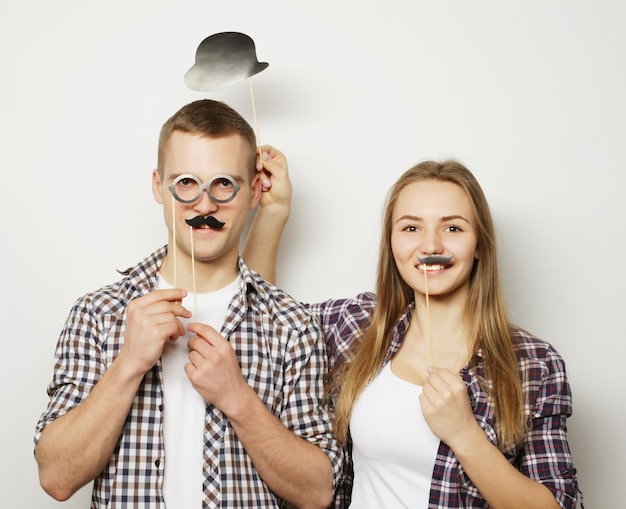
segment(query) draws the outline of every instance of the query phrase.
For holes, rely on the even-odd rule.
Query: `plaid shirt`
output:
[[[327,357],[319,326],[303,306],[253,272],[239,259],[239,269],[242,285],[229,306],[221,334],[228,339],[237,354],[243,375],[269,409],[289,430],[318,446],[328,455],[337,480],[342,458],[339,446],[332,436],[331,416],[319,405],[323,395],[323,377],[327,369]],[[126,273],[121,281],[80,298],[71,311],[57,345],[53,380],[48,388],[49,405],[36,426],[35,445],[45,426],[83,401],[119,353],[124,341],[125,311],[129,302],[156,289],[160,264],[168,249],[163,247]],[[162,371],[160,360],[144,377],[130,410],[118,445],[107,467],[94,482],[91,508],[164,508],[162,489],[164,466]],[[242,508],[276,508],[284,505],[262,480],[225,416],[215,406],[207,405],[205,424],[204,471],[203,481],[204,498],[203,507]]]
[[[515,335],[527,413],[531,423],[531,428],[522,444],[503,452],[508,461],[526,476],[541,483],[551,491],[562,508],[576,508],[578,484],[566,436],[566,418],[572,414],[572,400],[563,360],[549,344],[517,329]],[[363,292],[353,299],[332,300],[308,306],[318,318],[326,335],[333,368],[351,359],[351,348],[358,339],[361,331],[367,327],[376,302],[376,295]],[[483,508],[488,506],[461,466],[454,453],[441,441],[437,454],[430,488],[429,509],[442,508]],[[484,363],[479,350],[476,369],[463,368],[460,374],[466,385],[475,416],[490,441],[495,445],[497,440],[493,405],[480,384],[489,387],[489,381],[485,378]],[[386,364],[399,349],[410,323],[414,306],[410,306],[393,329],[391,343],[384,362]],[[337,493],[335,505],[336,509],[344,509],[349,506],[353,472],[349,455],[344,465],[344,477]]]

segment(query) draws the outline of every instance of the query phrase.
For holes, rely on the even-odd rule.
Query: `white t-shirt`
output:
[[[176,341],[167,343],[161,357],[163,372],[164,423],[163,427],[165,452],[163,494],[167,509],[180,509],[201,508],[203,499],[203,453],[206,405],[203,399],[192,386],[183,368],[189,361],[188,341],[193,335],[188,333]],[[239,285],[239,278],[228,286],[215,292],[204,294],[188,294],[181,304],[193,313],[197,309],[198,317],[194,316],[191,320],[207,324],[220,331],[229,305]],[[160,277],[158,289],[172,288]],[[190,320],[181,320],[186,327]]]
[[[350,427],[353,444],[354,480],[350,509],[364,509],[427,508],[430,488],[435,460],[440,441],[431,431],[423,417],[419,401],[422,387],[399,378],[393,372],[389,361],[377,376],[364,390],[355,404],[350,423]]]

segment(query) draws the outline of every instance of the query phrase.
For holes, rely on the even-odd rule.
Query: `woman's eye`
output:
[[[462,229],[456,226],[452,225],[448,227],[447,230],[454,233],[455,232],[461,232],[462,230]]]
[[[404,231],[411,232],[415,232],[417,231],[417,227],[412,225],[409,225],[404,228]]]

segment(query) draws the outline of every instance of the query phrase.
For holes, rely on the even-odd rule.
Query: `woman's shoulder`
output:
[[[549,342],[525,330],[518,326],[512,326],[511,330],[517,355],[520,362],[523,363],[530,361],[534,361],[564,370],[564,362],[562,357],[555,347]]]

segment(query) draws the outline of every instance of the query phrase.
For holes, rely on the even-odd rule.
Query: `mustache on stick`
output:
[[[206,217],[199,215],[191,219],[186,219],[185,222],[189,225],[193,227],[198,228],[206,224],[210,228],[218,230],[222,228],[226,224],[211,216]]]
[[[424,257],[417,256],[418,260],[423,264],[430,265],[443,265],[447,264],[453,259],[454,253],[449,256],[435,255],[431,255]]]

